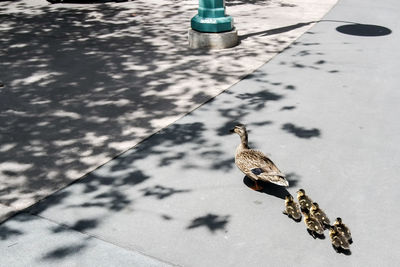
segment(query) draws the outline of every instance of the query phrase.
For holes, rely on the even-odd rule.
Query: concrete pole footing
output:
[[[221,49],[233,47],[237,45],[239,41],[237,30],[234,28],[230,31],[217,33],[213,33],[201,32],[191,29],[189,29],[189,46],[192,48],[216,49]]]

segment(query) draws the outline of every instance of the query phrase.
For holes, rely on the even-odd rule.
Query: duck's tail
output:
[[[285,179],[285,175],[281,173],[268,173],[268,180],[272,183],[282,186],[287,187],[289,186],[289,182]]]

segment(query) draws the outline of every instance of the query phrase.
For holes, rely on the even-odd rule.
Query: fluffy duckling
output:
[[[256,150],[250,149],[248,145],[248,136],[247,131],[245,126],[241,124],[237,124],[230,132],[239,134],[241,141],[236,150],[235,157],[235,163],[238,168],[248,177],[256,184],[251,188],[258,191],[264,189],[258,183],[258,181],[262,181],[269,182],[282,186],[288,186],[289,184],[285,177],[272,161],[265,155],[261,152]]]
[[[300,221],[302,216],[298,205],[294,200],[292,194],[291,196],[290,194],[285,197],[285,210],[282,212],[286,215],[298,222]]]
[[[311,208],[313,202],[305,193],[304,189],[299,189],[297,192],[297,196],[300,206],[301,210],[304,211],[308,212]]]
[[[319,207],[318,203],[314,202],[311,207],[310,212],[311,216],[312,216],[318,220],[325,228],[326,230],[330,225],[330,221],[329,219],[323,210],[319,208]]]
[[[329,234],[332,244],[333,248],[334,246],[335,251],[339,253],[341,249],[348,251],[350,248],[349,242],[345,236],[339,232],[335,226],[330,226]]]
[[[339,216],[334,223],[335,228],[336,226],[337,231],[341,233],[347,240],[350,244],[353,243],[351,233],[348,227],[343,223],[341,218]]]
[[[312,235],[314,239],[318,236],[316,235],[323,236],[324,227],[323,229],[323,227],[317,219],[313,217],[308,213],[304,213],[304,221],[307,228],[307,231]]]

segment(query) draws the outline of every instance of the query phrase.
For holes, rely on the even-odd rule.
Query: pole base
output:
[[[189,46],[192,48],[215,49],[221,49],[228,48],[236,46],[239,42],[238,33],[234,27],[231,31],[222,32],[218,33],[210,33],[200,32],[189,28]]]

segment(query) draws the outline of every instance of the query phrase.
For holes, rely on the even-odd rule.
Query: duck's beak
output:
[[[234,127],[233,129],[229,130],[230,133],[234,133],[235,131]]]

